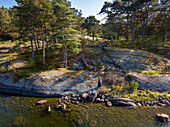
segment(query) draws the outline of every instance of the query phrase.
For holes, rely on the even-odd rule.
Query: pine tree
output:
[[[63,44],[63,52],[64,68],[67,68],[67,51],[69,50],[73,52],[78,53],[80,52],[80,49],[78,47],[80,44],[80,40],[75,35],[79,33],[80,32],[76,30],[76,19],[74,19],[74,15],[75,16],[72,10],[71,9],[71,4],[65,0],[53,0],[52,3],[54,9],[54,13],[57,18],[56,23],[57,28],[58,32],[57,31],[57,36],[62,44]]]

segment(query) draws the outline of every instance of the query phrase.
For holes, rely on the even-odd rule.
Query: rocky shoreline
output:
[[[85,104],[93,102],[92,100],[94,100],[94,103],[102,103],[109,107],[114,106],[141,106],[154,107],[161,106],[163,107],[170,106],[170,98],[166,97],[156,97],[155,100],[145,101],[141,101],[133,100],[129,98],[124,98],[112,97],[106,94],[98,93],[97,96],[92,93],[92,91],[89,91],[91,92],[80,94],[67,96],[63,96],[58,99],[59,104],[64,103],[68,105],[73,104],[78,104],[80,103]]]

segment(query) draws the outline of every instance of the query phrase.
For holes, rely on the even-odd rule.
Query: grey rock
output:
[[[109,100],[111,101],[113,105],[118,106],[136,106],[135,102],[134,101],[134,100],[126,98],[116,98]]]
[[[96,69],[98,68],[94,67],[93,66],[92,71],[96,72],[98,70]]]
[[[100,102],[101,99],[100,98],[96,98],[95,102]]]
[[[168,122],[169,118],[170,117],[166,114],[157,114],[156,117],[157,117],[159,121],[164,122]]]
[[[112,105],[112,104],[109,100],[107,103],[106,101],[106,106],[111,107]]]
[[[78,70],[79,65],[75,63],[72,65],[72,69],[74,70]]]
[[[66,105],[64,104],[62,104],[61,107],[61,109],[66,109]]]
[[[80,96],[84,99],[88,96],[88,93],[84,93]]]

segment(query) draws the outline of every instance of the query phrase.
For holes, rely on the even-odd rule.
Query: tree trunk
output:
[[[134,43],[134,25],[132,21],[131,22],[131,32],[132,40],[131,47]]]
[[[111,44],[113,44],[113,25],[111,25]],[[112,21],[111,23],[113,24]]]
[[[36,35],[37,42],[38,46],[38,48],[40,48],[40,44],[38,40],[38,36]]]
[[[45,65],[45,49],[44,38],[42,36],[42,41],[43,53],[43,65]]]
[[[142,29],[142,42],[144,42],[145,34],[145,21],[146,19],[143,20]]]
[[[93,43],[94,41],[94,30],[92,34],[93,34]]]
[[[166,38],[167,31],[168,27],[168,19],[166,22],[165,29],[162,41],[162,43],[163,41],[162,46],[164,46]]]
[[[118,31],[117,33],[117,42],[119,39],[119,35],[120,35]]]
[[[36,35],[34,35],[34,41],[36,49],[37,52],[38,50],[38,48]]]
[[[126,41],[128,41],[128,23],[126,26],[126,33],[125,38],[126,36]]]
[[[30,39],[31,43],[32,55],[32,59],[34,62],[34,49],[32,40],[32,36]]]
[[[47,39],[46,40],[47,53],[47,57],[49,57],[49,43]]]
[[[129,22],[129,18],[128,17],[129,17],[129,13],[127,12],[128,15],[127,17],[126,29],[126,33],[125,38],[126,36],[126,41],[128,41],[129,37],[128,39],[128,34]]]
[[[56,37],[55,39],[55,43],[58,44],[58,41]]]
[[[64,64],[64,68],[67,68],[67,46],[66,42],[63,42],[63,56]]]
[[[12,29],[12,42],[14,39],[14,31]]]

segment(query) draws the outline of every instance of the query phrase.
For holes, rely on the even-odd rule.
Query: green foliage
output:
[[[159,71],[155,71],[154,70],[150,71],[143,71],[141,72],[142,74],[153,75],[159,74]]]
[[[137,82],[134,81],[136,80],[132,80],[130,83],[129,89],[130,93],[136,93],[138,90],[139,83]]]
[[[168,95],[168,91],[166,91],[162,93],[162,96],[167,97]]]
[[[0,68],[0,72],[4,73],[4,72],[8,71],[6,67],[5,66],[1,66]]]
[[[106,94],[109,92],[108,88],[104,87],[101,89],[101,93]]]
[[[73,98],[74,97],[77,95],[74,91],[72,94]]]
[[[169,72],[170,70],[170,65],[167,65],[164,69],[164,70]]]

